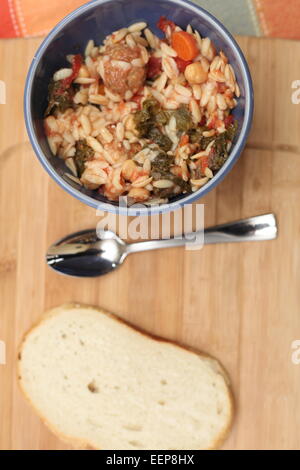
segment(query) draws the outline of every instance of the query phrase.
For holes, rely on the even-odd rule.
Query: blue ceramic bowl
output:
[[[253,110],[253,93],[251,77],[245,58],[235,40],[220,22],[207,12],[189,1],[179,0],[97,0],[86,4],[76,10],[60,22],[49,34],[39,48],[34,57],[28,73],[25,90],[25,119],[29,137],[36,154],[44,167],[50,175],[62,188],[82,202],[97,209],[129,215],[147,214],[150,209],[132,207],[127,209],[114,204],[95,192],[82,188],[76,182],[68,181],[64,175],[66,168],[62,160],[52,155],[48,145],[43,126],[43,115],[46,105],[48,83],[54,72],[61,67],[66,66],[66,54],[83,52],[87,42],[91,37],[98,45],[111,32],[138,21],[146,21],[151,29],[160,36],[160,31],[155,27],[160,15],[166,16],[185,29],[188,22],[204,36],[210,37],[218,50],[223,50],[234,68],[241,93],[237,106],[234,111],[234,117],[239,121],[239,130],[229,157],[225,164],[209,183],[192,194],[180,196],[168,203],[151,209],[153,213],[170,211],[184,204],[191,203],[203,196],[221,182],[224,177],[231,169],[243,150],[251,126]]]

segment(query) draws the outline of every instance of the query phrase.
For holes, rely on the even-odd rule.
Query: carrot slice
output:
[[[196,39],[191,34],[184,31],[173,32],[172,36],[171,41],[173,49],[176,51],[180,59],[187,61],[192,60],[199,54],[199,50]]]

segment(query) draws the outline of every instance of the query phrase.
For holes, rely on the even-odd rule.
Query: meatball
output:
[[[135,59],[140,58],[140,50],[137,46],[135,47],[129,47],[128,45],[124,44],[117,44],[112,46],[108,46],[106,50],[106,54],[109,55],[110,59],[113,60],[119,60],[127,62],[130,62]]]
[[[107,48],[106,55],[110,58],[104,62],[104,84],[111,92],[124,97],[127,91],[130,91],[134,95],[143,85],[146,78],[146,69],[145,65],[137,66],[131,64],[131,61],[135,59],[141,59],[141,52],[138,46],[132,48],[124,44],[118,44]],[[122,61],[131,65],[122,67],[113,61]]]

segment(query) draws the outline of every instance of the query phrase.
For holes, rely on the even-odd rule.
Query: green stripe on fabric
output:
[[[212,14],[223,23],[232,34],[242,35],[259,36],[261,35],[259,24],[256,14],[256,12],[251,0],[191,0],[196,4],[202,7]]]

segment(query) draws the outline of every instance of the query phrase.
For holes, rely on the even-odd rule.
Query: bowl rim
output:
[[[92,0],[73,11],[64,18],[50,31],[37,50],[29,67],[24,90],[24,111],[26,128],[33,150],[44,168],[59,186],[80,201],[100,211],[109,212],[127,216],[150,215],[173,211],[193,202],[202,197],[218,185],[231,169],[236,162],[243,150],[252,124],[254,104],[254,97],[252,80],[248,64],[240,47],[232,35],[220,21],[204,9],[188,0],[163,0],[171,5],[189,6],[190,11],[205,18],[222,36],[227,36],[240,67],[244,82],[245,90],[245,104],[243,125],[238,138],[231,151],[228,159],[215,176],[202,188],[175,201],[148,207],[138,204],[128,207],[121,205],[114,205],[108,201],[101,201],[88,196],[72,186],[58,174],[42,150],[34,129],[31,108],[32,87],[37,67],[46,49],[59,32],[68,24],[82,14],[103,4],[112,2],[114,0]]]

